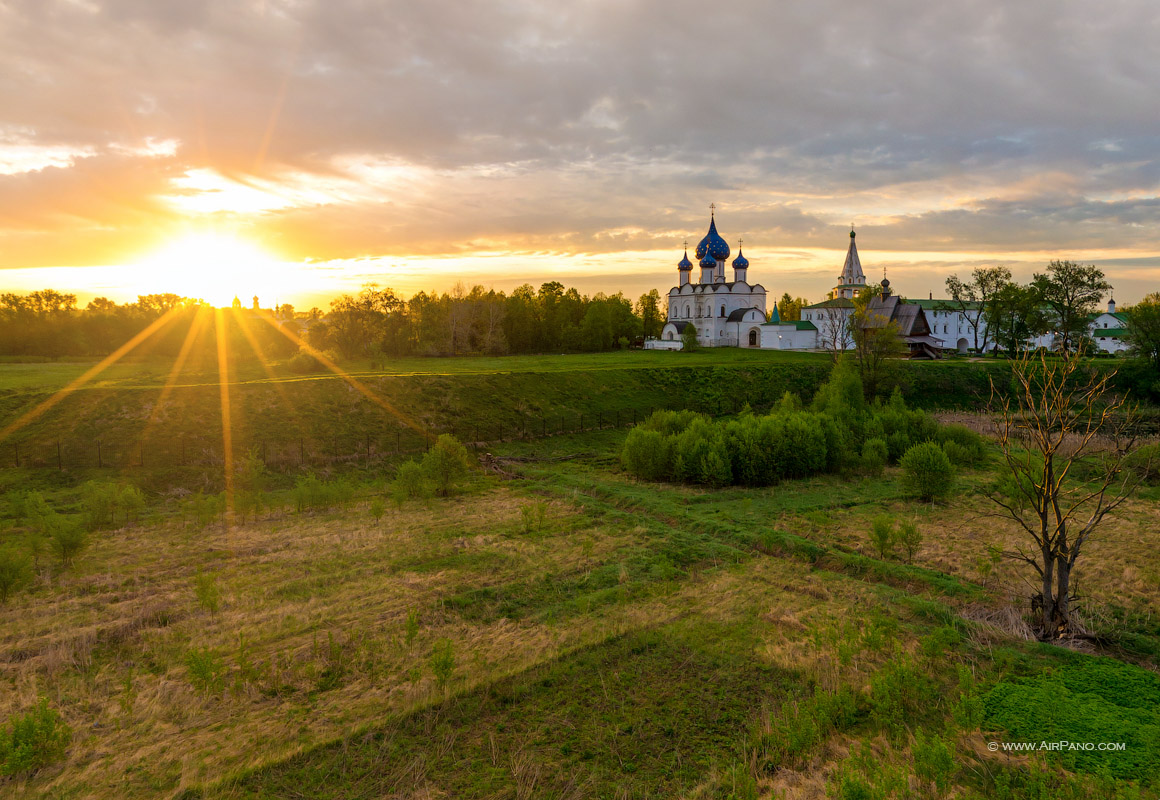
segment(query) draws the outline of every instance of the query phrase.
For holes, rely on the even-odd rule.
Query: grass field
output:
[[[47,563],[36,583],[0,608],[0,670],[11,690],[0,695],[0,720],[47,697],[74,731],[65,758],[32,777],[11,777],[0,789],[14,797],[420,797],[795,798],[818,797],[1155,797],[1160,768],[1156,705],[1134,701],[1158,691],[1155,580],[1160,560],[1151,546],[1156,489],[1136,498],[1092,551],[1079,574],[1092,626],[1120,632],[1107,646],[1121,661],[1034,644],[1010,621],[1022,574],[1007,565],[983,571],[988,545],[1016,534],[982,515],[983,472],[963,472],[957,500],[943,507],[907,500],[894,469],[879,477],[823,476],[763,489],[720,490],[641,483],[622,474],[615,459],[624,431],[610,430],[496,446],[506,466],[516,481],[480,474],[453,498],[375,507],[384,479],[368,469],[353,500],[328,512],[294,513],[282,498],[258,520],[228,529],[182,517],[177,494],[151,498],[144,522],[100,533],[69,571]],[[1017,709],[1021,738],[1097,736],[1130,744],[1120,760],[992,755],[985,746]],[[917,520],[926,540],[912,564],[877,558],[867,539],[870,518],[883,513]],[[1041,720],[1022,706],[1061,681],[1072,692]],[[67,511],[76,489],[46,490]],[[1065,726],[1073,705],[1090,724],[1081,730]]]

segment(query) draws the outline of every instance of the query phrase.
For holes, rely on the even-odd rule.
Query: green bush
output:
[[[914,521],[901,521],[895,534],[895,543],[905,552],[907,563],[912,563],[923,541],[923,537]]]
[[[31,578],[30,561],[28,553],[10,543],[0,547],[0,604],[6,603],[10,596],[24,585]]]
[[[325,510],[349,505],[354,495],[354,486],[348,481],[341,478],[330,481],[322,481],[312,473],[297,478],[293,492],[294,503],[298,512],[310,510]]]
[[[214,575],[197,570],[194,580],[195,595],[200,606],[212,614],[216,614],[220,608],[221,600],[221,593]]]
[[[455,661],[452,642],[445,638],[438,641],[435,646],[431,659],[431,667],[438,687],[442,690],[446,689],[454,673]]]
[[[88,534],[78,521],[58,517],[53,521],[49,533],[50,544],[64,566],[68,567],[72,565],[76,557],[88,545]]]
[[[88,481],[81,488],[81,503],[85,527],[90,531],[116,526],[120,518],[127,524],[138,518],[145,505],[145,498],[140,489],[132,485],[93,481]]]
[[[925,442],[907,449],[900,462],[903,472],[903,482],[910,492],[916,495],[920,500],[927,501],[945,497],[953,489],[954,479],[953,467],[944,450],[935,442]]]
[[[433,446],[425,455],[421,463],[423,473],[433,486],[437,495],[445,497],[450,495],[458,484],[468,473],[472,460],[466,449],[459,441],[449,434],[441,434]]]
[[[421,465],[417,461],[409,460],[398,465],[392,487],[392,494],[397,504],[401,505],[405,500],[429,497],[431,489]]]
[[[984,461],[986,452],[984,439],[980,434],[962,425],[952,424],[940,427],[937,432],[937,439],[942,445],[948,456],[953,464],[964,466],[974,466]]]
[[[1133,451],[1126,456],[1123,463],[1124,467],[1131,470],[1145,483],[1154,484],[1160,483],[1160,443],[1142,446]]]
[[[868,474],[874,476],[881,475],[889,458],[889,453],[887,442],[881,438],[870,438],[863,443],[861,455],[861,467]]]
[[[299,374],[307,374],[320,372],[325,369],[324,365],[316,358],[308,352],[301,350],[290,358],[287,364],[288,369],[293,372]]]
[[[190,675],[190,681],[196,689],[204,693],[209,694],[220,692],[224,689],[225,666],[220,656],[209,648],[196,648],[186,653],[185,663]]]
[[[670,444],[665,435],[656,430],[648,430],[642,427],[636,427],[629,432],[621,452],[620,459],[625,470],[645,480],[661,481],[669,477],[672,466],[672,457]]]
[[[916,776],[923,780],[933,783],[939,795],[945,795],[949,788],[956,768],[954,743],[946,741],[936,733],[926,737],[921,730],[916,732],[912,750]]]
[[[887,435],[888,454],[890,463],[896,464],[900,462],[902,457],[912,444],[910,437],[905,431],[897,431]]]
[[[887,515],[879,515],[873,519],[870,536],[872,543],[880,558],[885,559],[890,558],[893,554],[895,536],[893,519]]]
[[[12,716],[0,735],[0,775],[15,775],[39,769],[63,758],[72,737],[72,730],[63,720],[58,712],[48,706],[47,700],[43,698],[29,712]]]

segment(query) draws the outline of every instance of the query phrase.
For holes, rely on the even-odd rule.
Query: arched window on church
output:
[[[721,304],[720,311],[720,316],[723,317],[725,316],[725,306]]]
[[[758,344],[758,330],[751,330],[749,333],[749,347],[756,347]]]

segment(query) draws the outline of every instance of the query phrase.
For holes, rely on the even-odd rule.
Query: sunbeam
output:
[[[250,330],[248,321],[245,315],[234,315],[233,319],[241,332],[246,339],[279,396],[297,428],[301,431],[307,430],[304,422],[298,414],[282,382],[275,373],[265,358],[265,354],[252,330]]]
[[[146,423],[140,438],[142,444],[155,423],[164,404],[175,387],[176,381],[195,343],[205,326],[207,320],[208,308],[200,306],[183,342],[173,367],[170,371],[162,390]]]
[[[366,386],[343,370],[331,360],[318,350],[312,347],[296,334],[280,326],[270,313],[263,310],[258,312],[260,317],[276,330],[296,344],[316,359],[337,376],[344,380],[368,399],[385,410],[402,423],[413,430],[422,431],[423,427],[417,424],[373,392]]]
[[[166,325],[182,310],[180,306],[175,306],[167,311],[161,316],[82,375],[24,414],[0,430],[0,441],[5,439],[49,410],[70,394],[83,386],[119,360]]]
[[[232,527],[234,516],[234,487],[232,429],[229,387],[229,369],[228,346],[226,339],[225,318],[223,310],[215,309],[215,321],[221,414],[226,507],[225,514],[227,528]]]

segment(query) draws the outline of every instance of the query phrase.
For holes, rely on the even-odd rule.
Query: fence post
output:
[[[366,465],[370,466],[369,465],[371,454],[371,444],[369,432],[366,436]]]
[[[425,452],[430,452],[430,433],[429,429],[425,429],[424,433],[425,437]]]

